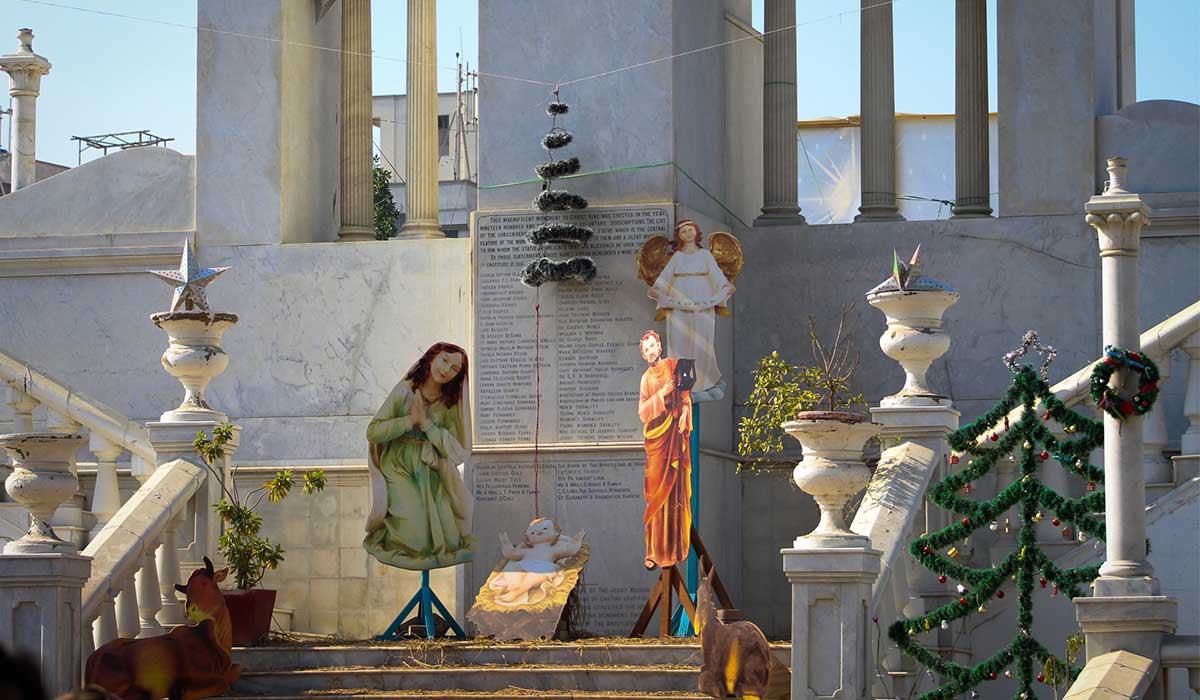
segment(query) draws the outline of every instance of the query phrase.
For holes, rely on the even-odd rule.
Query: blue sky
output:
[[[0,53],[16,48],[15,29],[29,25],[36,31],[35,49],[54,63],[39,100],[39,158],[74,165],[78,153],[70,136],[145,129],[177,139],[172,145],[182,152],[194,152],[195,108],[195,0],[0,0]],[[798,1],[799,119],[858,113],[858,0]],[[952,113],[954,100],[953,0],[895,0],[896,110],[914,113]],[[1200,3],[1195,0],[1137,0],[1138,66],[1138,99],[1179,99],[1200,103]],[[404,62],[406,30],[404,0],[373,1],[374,93],[404,92]],[[440,0],[438,46],[441,89],[454,89],[455,52],[460,50],[474,69],[477,63],[477,0]],[[989,0],[990,102],[995,109],[995,0]],[[753,24],[761,30],[763,0],[754,0]],[[96,12],[118,13],[126,18]]]

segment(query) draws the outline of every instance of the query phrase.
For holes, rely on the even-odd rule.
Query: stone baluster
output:
[[[1181,347],[1189,358],[1186,391],[1184,403],[1184,412],[1190,422],[1181,437],[1181,454],[1185,456],[1200,455],[1200,331],[1188,337],[1184,342]]]
[[[794,0],[766,0],[764,15],[765,29],[763,37],[763,98],[764,102],[763,157],[764,170],[762,215],[755,221],[756,225],[803,223],[797,197],[798,178],[797,119],[797,80],[796,5]]]
[[[27,433],[33,431],[33,410],[39,405],[38,401],[15,384],[9,384],[9,397],[7,402],[13,414],[13,423],[11,433]]]
[[[161,624],[168,627],[185,623],[186,617],[183,604],[177,596],[175,584],[180,582],[180,568],[176,537],[177,530],[182,519],[182,514],[172,517],[166,524],[156,558],[157,562],[161,610],[158,614],[158,619]]]
[[[897,205],[896,176],[893,33],[893,17],[891,3],[881,3],[876,0],[861,0],[860,82],[861,138],[861,203],[855,221],[901,220]]]
[[[99,614],[92,624],[93,645],[97,648],[116,638],[118,634],[115,609],[115,599],[110,596],[105,596],[101,599]]]
[[[89,448],[97,458],[97,470],[91,509],[96,519],[96,523],[93,533],[99,531],[119,509],[121,504],[117,471],[117,460],[124,451],[123,447],[94,432],[89,437]]]
[[[342,0],[341,108],[340,141],[341,158],[340,195],[341,226],[338,240],[374,240],[372,173],[371,0]]]
[[[1162,404],[1158,403],[1150,413],[1145,416],[1143,424],[1143,439],[1145,482],[1148,487],[1169,485],[1174,483],[1174,474],[1171,461],[1164,453],[1168,443],[1168,435],[1165,414]],[[1159,368],[1160,378],[1159,383],[1160,387],[1165,386],[1171,373],[1171,352],[1162,357],[1152,358]],[[1152,494],[1149,500],[1154,500]]]
[[[153,637],[161,634],[165,631],[156,616],[162,608],[161,592],[158,577],[156,557],[157,543],[147,545],[143,556],[142,565],[135,577],[135,583],[140,624],[139,638]]]
[[[141,629],[141,622],[139,617],[137,595],[134,574],[129,574],[117,582],[118,593],[116,597],[116,623],[118,635],[123,638],[137,638]]]
[[[1146,551],[1146,498],[1142,416],[1136,414],[1121,420],[1106,414],[1104,420],[1105,525],[1106,529],[1105,560],[1094,583],[1094,596],[1075,599],[1077,620],[1085,635],[1088,660],[1119,649],[1157,659],[1163,634],[1175,631],[1179,601],[1162,595]],[[1086,202],[1086,221],[1098,234],[1101,262],[1102,316],[1102,344],[1137,350],[1141,341],[1138,314],[1140,299],[1138,262],[1141,229],[1149,223],[1151,211],[1139,195],[1125,189],[1127,167],[1125,158],[1109,158],[1108,163],[1109,182],[1105,191]],[[1131,370],[1117,371],[1113,379],[1121,394],[1130,394],[1137,382]]]
[[[404,238],[444,238],[439,221],[438,162],[436,18],[436,0],[408,0],[407,34],[406,115],[406,221],[397,237]]]
[[[955,137],[956,191],[953,218],[990,216],[990,163],[988,118],[987,19],[986,0],[956,0],[956,92]]]
[[[60,536],[74,543],[81,550],[86,544],[87,531],[83,526],[83,506],[86,496],[80,489],[73,496],[60,506],[51,520],[51,524]],[[53,433],[68,434],[81,434],[83,429],[83,425],[63,412],[47,408],[46,430]],[[70,472],[78,477],[76,461],[73,456],[70,462]]]

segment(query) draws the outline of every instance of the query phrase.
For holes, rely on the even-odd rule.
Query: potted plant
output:
[[[276,569],[283,560],[285,552],[282,547],[259,535],[263,520],[257,509],[264,498],[275,504],[288,496],[294,484],[293,471],[279,470],[273,478],[243,496],[237,489],[235,468],[227,487],[221,473],[213,466],[223,459],[224,447],[232,438],[232,426],[227,423],[214,427],[211,439],[202,432],[197,433],[194,448],[212,474],[221,482],[225,496],[213,507],[224,526],[218,542],[218,551],[225,558],[235,584],[235,591],[222,591],[233,622],[233,645],[244,646],[263,640],[269,631],[276,597],[276,590],[256,588],[268,570]],[[302,489],[306,495],[323,490],[327,480],[323,470],[308,470],[302,476]]]
[[[862,394],[853,392],[850,384],[860,359],[852,349],[853,337],[845,331],[846,316],[851,307],[843,308],[835,337],[831,343],[823,343],[817,334],[815,319],[809,317],[809,333],[815,365],[811,366],[789,365],[775,352],[762,359],[755,375],[755,385],[746,404],[750,414],[741,420],[739,450],[744,456],[782,451],[784,432],[800,442],[804,458],[793,470],[793,480],[803,490],[813,496],[821,510],[821,521],[814,531],[796,540],[796,547],[842,544],[851,545],[862,539],[848,530],[844,513],[846,504],[869,481],[870,473],[862,458],[865,443],[878,434],[880,426],[867,421],[862,413],[845,410],[865,403]]]

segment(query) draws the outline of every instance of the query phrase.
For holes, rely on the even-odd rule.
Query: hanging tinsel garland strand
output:
[[[537,287],[547,282],[562,282],[572,280],[583,283],[590,282],[597,275],[597,270],[593,260],[588,257],[576,257],[560,262],[544,257],[529,262],[521,272],[521,280],[523,284],[533,287]]]
[[[573,245],[582,245],[587,243],[593,235],[592,229],[574,224],[564,223],[541,224],[529,230],[526,236],[526,241],[532,245],[556,244]]]
[[[931,500],[960,516],[951,526],[913,540],[908,551],[924,566],[938,575],[940,583],[952,577],[960,582],[958,598],[919,617],[897,620],[887,633],[900,649],[944,678],[941,686],[922,695],[920,700],[950,700],[1003,673],[1015,675],[1019,683],[1016,700],[1033,700],[1033,681],[1045,681],[1045,672],[1034,673],[1034,665],[1058,658],[1032,635],[1034,586],[1052,586],[1052,596],[1062,591],[1067,599],[1081,595],[1079,587],[1098,576],[1098,566],[1059,569],[1039,547],[1036,536],[1043,509],[1051,511],[1056,524],[1066,521],[1098,541],[1105,537],[1104,524],[1091,514],[1104,509],[1104,494],[1098,491],[1079,498],[1065,498],[1042,484],[1037,475],[1038,466],[1053,458],[1058,464],[1090,482],[1103,482],[1103,471],[1088,461],[1091,453],[1103,443],[1103,425],[1066,407],[1028,364],[1015,370],[1013,382],[1003,399],[983,417],[948,435],[953,465],[967,457],[967,465],[932,487]],[[1017,590],[1017,636],[991,656],[971,668],[942,658],[917,640],[917,636],[975,612],[985,613],[987,604],[1006,595],[1003,588],[1007,581],[1015,581]],[[995,527],[995,521],[1011,508],[1020,506],[1019,546],[993,568],[977,568],[954,561],[960,554],[956,546],[981,526]],[[1020,476],[988,502],[960,497],[965,485],[991,472],[996,462],[1019,450]],[[1044,424],[1052,420],[1074,438],[1059,440]],[[1008,426],[1008,415],[1019,406],[1025,409],[1015,425]],[[1079,669],[1071,669],[1070,676],[1073,680]],[[1004,430],[992,428],[1003,423]]]
[[[1159,393],[1158,384],[1160,378],[1158,366],[1149,358],[1140,352],[1122,349],[1108,344],[1104,349],[1105,357],[1093,367],[1090,382],[1090,396],[1099,408],[1119,420],[1123,421],[1134,415],[1144,415],[1152,409]],[[1138,391],[1128,399],[1123,398],[1109,386],[1110,377],[1121,368],[1128,368],[1138,375]]]

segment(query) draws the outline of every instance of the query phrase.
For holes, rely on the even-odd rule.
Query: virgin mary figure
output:
[[[389,395],[367,428],[373,501],[363,545],[367,552],[384,564],[409,570],[425,570],[455,565],[472,559],[474,539],[471,533],[471,501],[458,466],[467,457],[464,412],[468,359],[463,348],[441,341],[430,346]]]
[[[675,225],[673,240],[664,252],[670,255],[660,272],[652,278],[646,273],[646,281],[651,284],[648,295],[657,302],[660,315],[666,315],[666,355],[677,358],[695,359],[696,381],[692,394],[693,401],[714,400],[723,397],[725,388],[717,362],[714,344],[716,310],[722,310],[736,289],[711,251],[704,246],[703,235],[698,225],[690,219],[682,219]],[[639,266],[644,265],[655,242],[650,239],[639,256]],[[740,248],[730,234],[720,233],[723,244],[727,237],[736,249],[736,264],[740,268]],[[654,237],[661,241],[660,247],[667,245],[662,237]]]

